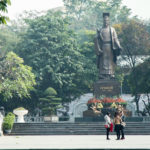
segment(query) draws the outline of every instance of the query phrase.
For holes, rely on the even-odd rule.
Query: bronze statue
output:
[[[97,66],[99,70],[99,79],[110,79],[114,78],[114,74],[115,66],[117,58],[118,54],[119,55],[122,48],[121,48],[115,29],[112,27],[110,27],[109,22],[109,13],[103,13],[103,27],[99,30],[98,28],[97,32],[97,36],[96,36],[94,41],[95,43],[95,47],[97,58]]]

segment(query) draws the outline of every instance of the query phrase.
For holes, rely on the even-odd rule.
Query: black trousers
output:
[[[107,138],[108,140],[109,136],[110,128],[106,128],[106,132]]]
[[[124,127],[121,125],[120,129],[121,133],[121,138],[124,138]]]
[[[120,133],[121,125],[120,124],[116,124],[115,126],[116,136],[117,134],[117,139],[120,139]]]

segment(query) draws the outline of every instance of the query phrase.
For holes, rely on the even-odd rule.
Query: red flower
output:
[[[96,103],[100,103],[102,101],[95,98],[93,98],[91,99],[87,102],[87,104]]]
[[[126,101],[121,98],[119,98],[115,99],[106,97],[100,100],[95,98],[90,99],[87,103],[87,104],[96,103],[102,103],[100,102],[105,103],[111,103],[115,102],[120,103],[126,103]]]
[[[126,101],[121,98],[117,98],[116,101],[116,102],[121,103],[126,103]]]
[[[115,100],[111,98],[106,97],[102,99],[102,103],[111,103],[115,102]]]

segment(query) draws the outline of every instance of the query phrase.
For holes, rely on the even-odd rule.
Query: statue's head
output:
[[[109,13],[103,13],[103,23],[105,27],[109,26]]]

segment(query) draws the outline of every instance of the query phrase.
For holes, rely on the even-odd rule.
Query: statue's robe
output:
[[[117,55],[119,55],[121,47],[115,30],[113,27],[108,27],[106,28],[102,28],[102,29],[97,31],[97,36],[95,38],[95,47],[97,58],[97,66],[99,69],[99,75],[101,79],[101,76],[114,76],[114,73]]]

